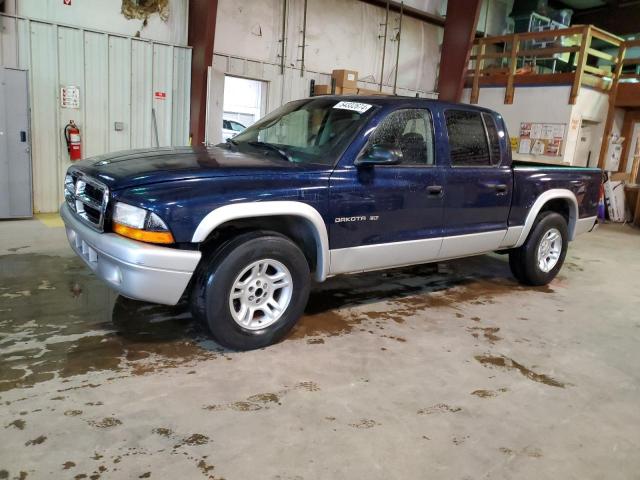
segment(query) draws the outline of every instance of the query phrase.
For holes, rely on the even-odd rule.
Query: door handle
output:
[[[495,184],[494,187],[497,193],[502,194],[506,193],[508,189],[507,185],[505,184]]]
[[[428,186],[427,189],[429,195],[438,196],[442,194],[443,188],[442,186],[438,185],[431,185],[433,186]]]

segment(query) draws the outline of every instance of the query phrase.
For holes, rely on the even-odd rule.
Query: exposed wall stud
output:
[[[382,92],[383,79],[384,75],[384,66],[385,62],[386,46],[388,31],[389,9],[390,8],[389,1],[391,0],[387,0],[386,9],[386,14],[384,26],[383,44],[382,57],[382,61],[380,78],[379,87],[379,91]]]
[[[396,58],[395,74],[394,83],[393,94],[396,95],[397,93],[397,84],[399,65],[399,60],[400,48],[402,32],[402,25],[404,10],[404,3],[402,0],[400,9],[399,26],[397,41]]]
[[[299,46],[302,48],[301,57],[301,65],[300,76],[303,77],[305,70],[305,62],[306,40],[307,16],[307,8],[308,0],[304,0],[303,13],[303,17],[302,40],[302,45]]]
[[[280,62],[280,71],[281,75],[284,75],[285,69],[285,59],[286,37],[286,33],[287,11],[287,0],[283,0],[282,19],[282,36],[280,41],[281,45]]]

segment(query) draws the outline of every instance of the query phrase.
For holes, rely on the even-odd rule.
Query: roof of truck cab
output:
[[[494,111],[484,107],[458,102],[447,102],[436,99],[404,96],[371,95],[367,96],[362,95],[321,95],[310,98],[330,98],[342,101],[356,102],[361,103],[368,103],[379,106],[388,106],[396,104],[408,104],[415,103],[416,105],[435,104],[445,107],[456,108],[462,107],[468,109],[494,113]]]

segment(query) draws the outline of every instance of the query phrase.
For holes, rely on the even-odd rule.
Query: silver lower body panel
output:
[[[578,235],[596,230],[598,225],[597,216],[592,216],[594,217],[589,217],[581,218],[577,220],[574,234],[574,238]]]
[[[68,239],[72,248],[97,276],[122,295],[129,298],[167,305],[175,305],[181,298],[201,258],[201,252],[180,250],[143,243],[111,233],[99,233],[80,221],[65,203],[61,208],[60,213],[65,225]]]

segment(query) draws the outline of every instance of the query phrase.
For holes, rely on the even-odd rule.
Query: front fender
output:
[[[220,225],[233,220],[271,216],[289,216],[300,217],[310,224],[312,229],[316,246],[317,264],[315,275],[316,281],[324,281],[328,275],[329,267],[329,245],[327,229],[324,220],[318,211],[306,203],[295,201],[265,201],[263,202],[245,202],[222,206],[213,210],[204,217],[196,228],[191,241],[195,243],[201,243]]]

